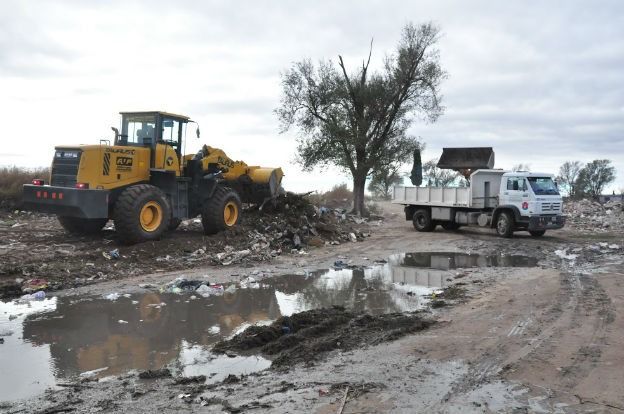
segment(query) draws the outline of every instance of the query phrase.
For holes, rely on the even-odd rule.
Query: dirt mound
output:
[[[367,345],[374,345],[382,342],[394,340],[411,333],[425,329],[435,322],[423,317],[421,312],[405,313],[393,313],[374,316],[366,314],[353,313],[340,307],[307,311],[280,318],[268,326],[252,326],[229,340],[217,343],[212,351],[219,353],[228,351],[257,351],[274,358],[272,368],[286,368],[299,362],[309,362],[319,358],[325,353],[336,349],[348,350]]]

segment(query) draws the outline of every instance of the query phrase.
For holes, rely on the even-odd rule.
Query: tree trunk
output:
[[[364,201],[365,192],[366,174],[359,173],[355,173],[353,177],[353,208],[352,213],[361,216],[366,215],[365,205]]]

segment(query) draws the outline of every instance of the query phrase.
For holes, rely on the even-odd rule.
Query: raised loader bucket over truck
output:
[[[455,170],[461,172],[468,178],[472,172],[478,169],[493,169],[495,160],[494,152],[491,147],[468,147],[464,148],[443,148],[443,152],[437,164],[438,168]]]

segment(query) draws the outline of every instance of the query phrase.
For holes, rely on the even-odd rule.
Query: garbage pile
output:
[[[624,231],[624,203],[619,201],[610,201],[603,204],[593,200],[584,199],[582,200],[565,202],[564,211],[567,217],[567,225],[581,231],[594,232],[603,232]]]
[[[262,246],[268,243],[273,253],[295,249],[299,250],[305,246],[337,245],[346,242],[358,242],[371,234],[363,231],[357,226],[367,223],[368,219],[348,214],[345,209],[334,209],[322,206],[318,207],[310,203],[305,196],[287,192],[264,205],[262,209],[249,209],[244,216],[244,223],[251,226],[256,230],[255,239],[251,246],[258,242]]]

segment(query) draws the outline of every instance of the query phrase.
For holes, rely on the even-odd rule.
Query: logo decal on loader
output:
[[[167,167],[168,166],[174,165],[173,164],[173,157],[169,156],[166,160]]]
[[[118,171],[130,171],[133,164],[133,158],[129,157],[118,157],[116,161],[116,166]]]

